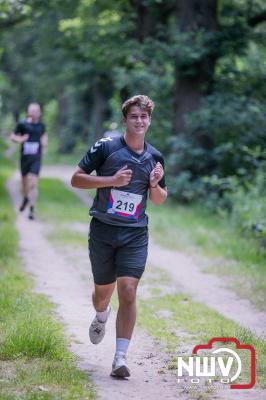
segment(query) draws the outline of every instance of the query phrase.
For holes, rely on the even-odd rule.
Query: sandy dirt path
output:
[[[27,214],[19,213],[17,217],[16,226],[20,236],[20,251],[26,270],[33,275],[37,291],[49,296],[56,305],[58,313],[64,323],[67,335],[71,340],[71,349],[79,358],[78,366],[90,373],[96,385],[99,398],[105,400],[113,398],[117,400],[132,399],[140,400],[149,399],[189,399],[186,395],[182,395],[176,384],[176,377],[166,368],[169,358],[151,338],[140,329],[136,328],[129,350],[129,363],[132,375],[129,380],[119,380],[109,377],[115,348],[115,313],[112,312],[107,325],[107,333],[102,343],[98,346],[92,345],[89,340],[88,329],[91,320],[95,314],[91,302],[92,279],[88,276],[89,262],[83,272],[74,262],[70,263],[51,245],[45,237],[45,227],[38,221],[31,221],[27,219]],[[21,198],[19,192],[19,179],[17,175],[9,181],[8,188],[16,211]]]
[[[159,266],[169,274],[173,280],[179,284],[179,290],[192,295],[194,300],[205,304],[209,307],[217,311],[225,317],[234,321],[241,325],[241,326],[250,330],[258,336],[265,339],[266,337],[266,313],[259,311],[246,299],[241,299],[236,293],[231,290],[226,288],[226,283],[222,278],[211,274],[202,272],[199,266],[195,262],[194,258],[181,253],[177,251],[173,251],[165,249],[152,242],[150,243],[149,260],[151,263]]]
[[[203,303],[217,311],[224,316],[238,323],[245,328],[249,329],[259,337],[266,338],[266,313],[258,311],[247,299],[241,299],[231,290],[226,288],[226,282],[220,277],[202,272],[200,264],[196,259],[180,252],[165,249],[150,240],[148,263],[159,267],[166,271],[177,286],[178,290],[186,293],[192,295],[195,300]],[[68,166],[46,166],[43,170],[43,176],[48,177],[56,177],[62,179],[69,188],[74,191],[87,206],[91,206],[91,200],[85,190],[77,190],[70,187],[70,179],[73,172],[73,168]]]

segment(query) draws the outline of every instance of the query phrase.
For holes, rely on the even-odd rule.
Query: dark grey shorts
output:
[[[123,227],[107,224],[100,221],[93,217],[90,224],[89,245],[89,252],[94,280],[96,284],[101,285],[108,284],[116,281],[117,277],[134,277],[140,279],[144,271],[147,258],[148,244],[148,227]]]
[[[41,164],[41,158],[35,158],[24,156],[26,157],[22,157],[20,161],[21,172],[22,176],[25,176],[30,173],[35,175],[38,176],[40,172]]]

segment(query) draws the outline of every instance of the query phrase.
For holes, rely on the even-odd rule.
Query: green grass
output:
[[[14,362],[5,362],[2,364],[3,370],[0,394],[0,399],[17,400],[70,400],[93,399],[94,388],[88,379],[81,377],[81,372],[75,368],[72,362],[63,363],[62,361],[56,362],[52,362],[43,358],[31,360],[19,358]]]
[[[76,145],[74,150],[71,153],[67,154],[62,154],[58,153],[57,148],[58,150],[58,139],[55,137],[51,135],[50,137],[49,135],[49,144],[47,150],[44,155],[43,160],[44,158],[44,164],[49,165],[61,164],[62,165],[72,165],[74,166],[78,164],[78,163],[87,151],[89,146],[81,142]]]
[[[262,387],[266,388],[265,380],[266,376],[265,372],[266,354],[266,343],[253,335],[251,332],[241,327],[234,322],[220,315],[220,314],[201,303],[197,303],[189,296],[184,294],[166,295],[161,296],[157,291],[156,295],[152,290],[152,297],[148,300],[139,300],[138,313],[138,324],[147,330],[151,336],[164,343],[166,347],[173,357],[168,369],[176,369],[175,362],[176,357],[182,355],[189,356],[192,348],[198,344],[206,344],[212,337],[236,337],[241,343],[253,345],[255,347],[257,362],[257,383]],[[249,353],[245,355],[246,362],[244,375],[248,382],[249,372]],[[171,313],[167,318],[160,317],[160,311],[166,310]]]
[[[37,207],[38,216],[40,217],[42,221],[50,225],[48,237],[55,245],[60,245],[87,246],[87,239],[89,228],[89,223],[91,218],[88,213],[88,209],[80,200],[76,195],[66,188],[64,184],[59,179],[47,178],[42,178],[40,181],[40,194]],[[75,227],[75,223],[79,223],[87,225],[86,232],[79,232]],[[95,192],[94,190],[90,192],[92,197],[94,196]]]
[[[48,310],[47,304],[44,301],[39,308],[38,305],[34,298],[30,299],[23,299],[23,295],[18,297],[18,302],[23,303],[24,308],[19,304],[17,308],[13,307],[13,312],[11,316],[15,314],[19,308],[19,318],[14,319],[7,316],[5,321],[2,325],[5,333],[2,338],[2,341],[0,347],[0,358],[3,360],[15,359],[22,356],[29,357],[44,357],[51,360],[60,360],[64,358],[64,353],[66,349],[66,343],[62,339],[63,335],[61,326],[50,318],[51,317],[47,311],[45,313],[43,310]]]
[[[55,318],[54,307],[44,296],[32,292],[32,282],[23,272],[18,254],[18,235],[14,227],[15,215],[5,188],[5,182],[10,173],[10,163],[5,160],[0,160],[0,193],[1,199],[0,222],[0,307],[1,311],[0,318],[0,399],[19,400],[52,400],[63,399],[70,400],[75,399],[79,400],[95,398],[95,392],[89,376],[77,368],[75,364],[75,359],[68,349],[68,343],[64,337],[62,327]]]
[[[164,205],[157,207],[149,204],[148,210],[151,233],[158,243],[165,247],[182,251],[191,254],[191,252],[201,254],[210,257],[210,266],[206,271],[222,275],[229,275],[232,279],[232,286],[241,296],[249,298],[252,302],[260,308],[265,308],[266,300],[266,285],[265,278],[266,266],[265,257],[259,253],[256,241],[245,237],[238,231],[232,227],[228,218],[210,214],[203,207],[195,206],[186,207],[174,204],[169,201]],[[216,257],[224,259],[217,264]],[[211,257],[213,257],[213,263],[211,263]]]
[[[88,209],[78,198],[75,194],[68,190],[62,182],[59,179],[45,178],[40,179],[40,194],[37,207],[38,216],[40,217],[42,221],[50,225],[48,237],[54,244],[59,245],[87,246],[87,234],[79,232],[71,226],[76,223],[80,223],[87,224],[88,230],[90,218],[88,214]]]
[[[237,231],[230,226],[230,222],[228,218],[208,213],[208,211],[202,207],[196,206],[191,206],[187,207],[174,204],[168,201],[167,205],[163,205],[158,207],[149,204],[148,212],[150,216],[150,226],[152,233],[161,244],[171,249],[188,250],[193,246],[198,250],[212,256],[222,256],[227,259],[245,262],[247,264],[257,264],[259,268],[265,266],[265,258],[257,252],[256,242],[242,236],[241,232]]]
[[[58,179],[46,178],[42,178],[40,181],[40,194],[37,206],[39,215],[41,215],[42,219],[56,224],[60,223],[85,222],[89,220],[88,213],[88,209],[81,202],[75,194],[66,189],[65,185]]]

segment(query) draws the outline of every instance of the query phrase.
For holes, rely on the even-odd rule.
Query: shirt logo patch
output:
[[[98,141],[91,147],[90,152],[91,153],[92,153],[96,152],[98,148],[102,145],[102,143],[109,141],[110,141],[114,140],[110,137],[106,137],[108,138],[103,138]]]

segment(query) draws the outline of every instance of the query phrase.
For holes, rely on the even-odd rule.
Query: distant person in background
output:
[[[22,211],[29,205],[29,219],[33,220],[34,216],[35,206],[38,195],[38,179],[41,167],[42,149],[48,145],[48,137],[45,131],[45,126],[41,121],[41,109],[39,103],[32,103],[28,106],[26,119],[18,123],[14,131],[11,135],[11,140],[21,144],[20,166],[22,179],[22,189],[23,199],[19,210]]]
[[[110,129],[104,132],[103,136],[104,138],[108,137],[112,138],[119,137],[123,134],[117,130],[118,124],[114,122],[113,121],[110,125]]]

